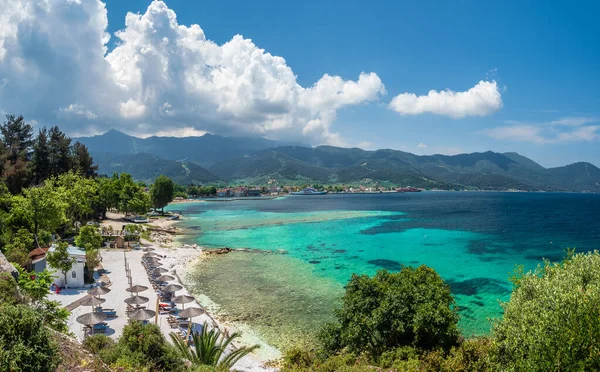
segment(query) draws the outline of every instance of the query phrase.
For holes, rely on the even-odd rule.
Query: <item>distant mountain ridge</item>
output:
[[[113,130],[100,136],[77,138],[87,146],[103,173],[122,171],[130,172],[134,178],[149,181],[163,172],[180,183],[213,183],[219,181],[235,183],[264,184],[271,179],[276,179],[281,184],[324,183],[341,183],[345,184],[374,183],[445,189],[458,189],[471,188],[487,190],[505,190],[509,189],[557,191],[600,192],[600,169],[589,163],[582,162],[554,168],[545,168],[532,160],[513,152],[505,153],[488,152],[453,155],[417,155],[402,151],[386,149],[371,151],[354,148],[341,148],[330,146],[309,147],[283,144],[279,142],[260,138],[209,136],[180,138],[164,137],[136,138]]]
[[[160,137],[154,136],[146,138],[139,138],[125,134],[114,129],[103,134],[90,137],[82,137],[73,139],[86,145],[89,151],[94,154],[104,153],[109,154],[125,154],[129,155],[147,153],[169,160],[186,160],[205,166],[221,160],[223,155],[228,156],[241,156],[259,150],[289,145],[290,143],[271,140],[263,138],[249,137],[226,137],[208,134],[202,136],[182,137]]]

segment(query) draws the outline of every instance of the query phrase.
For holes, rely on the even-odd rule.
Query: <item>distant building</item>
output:
[[[246,196],[256,197],[261,196],[261,190],[259,189],[251,189],[246,191]]]
[[[54,275],[55,278],[54,283],[60,287],[71,288],[78,288],[84,286],[84,271],[86,260],[85,251],[77,247],[69,245],[68,249],[68,253],[74,260],[72,268],[66,274],[67,283],[64,283],[64,276],[62,272],[56,269],[51,269],[56,271]],[[47,252],[52,252],[56,249],[57,245],[52,245]]]
[[[217,192],[217,196],[220,197],[229,197],[230,195],[230,190],[228,189],[218,189]]]
[[[30,266],[30,271],[40,272],[47,268],[46,255],[49,248],[36,248],[30,252],[28,256],[31,261]]]

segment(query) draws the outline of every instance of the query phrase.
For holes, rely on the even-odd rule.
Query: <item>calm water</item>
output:
[[[192,276],[197,291],[203,293],[220,306],[220,311],[230,319],[240,321],[250,326],[275,345],[285,347],[310,334],[324,322],[332,319],[332,311],[343,292],[343,287],[353,273],[373,275],[379,269],[398,270],[403,266],[425,264],[432,267],[450,284],[461,315],[460,325],[464,334],[485,334],[490,328],[488,318],[501,316],[500,300],[508,300],[511,286],[507,279],[518,263],[532,270],[543,258],[561,260],[567,247],[576,247],[578,252],[600,248],[600,195],[535,193],[505,193],[423,192],[402,194],[294,196],[268,201],[250,201],[194,203],[171,206],[171,210],[182,211],[187,218],[181,223],[195,233],[186,240],[210,247],[250,248],[264,253],[236,253],[217,257],[201,264]]]

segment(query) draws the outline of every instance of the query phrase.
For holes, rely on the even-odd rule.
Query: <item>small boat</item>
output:
[[[327,194],[327,191],[319,191],[313,188],[309,187],[297,192],[291,192],[290,195],[323,195]]]
[[[402,192],[400,193],[407,192],[420,192],[423,190],[409,186],[405,187],[396,189],[396,192]]]
[[[175,215],[171,217],[167,218],[170,220],[177,220],[179,219],[181,215],[177,214],[178,215]]]

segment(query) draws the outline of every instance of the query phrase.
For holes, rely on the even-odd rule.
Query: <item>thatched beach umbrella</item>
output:
[[[105,299],[100,298],[92,296],[91,297],[85,300],[80,303],[81,306],[92,306],[92,307],[103,303],[107,300]]]
[[[161,267],[157,267],[152,270],[151,269],[151,274],[154,275],[158,275],[163,274],[168,272],[168,270]]]
[[[145,257],[141,260],[147,264],[161,264],[161,262],[159,258],[151,257]]]
[[[161,282],[166,282],[170,281],[175,280],[175,277],[174,277],[170,275],[162,275],[158,277],[154,280]]]
[[[92,335],[94,332],[93,326],[102,322],[106,320],[107,316],[105,313],[97,312],[90,312],[92,313],[87,313],[80,316],[76,318],[77,322],[84,325],[88,325],[92,326]]]
[[[190,307],[186,309],[181,311],[178,315],[182,318],[192,318],[203,314],[205,311],[204,309],[197,307]]]
[[[178,315],[182,318],[190,318],[190,320],[188,328],[188,334],[189,336],[192,326],[192,318],[200,315],[204,313],[204,309],[197,307],[190,307],[190,308],[183,310]]]
[[[152,252],[147,252],[149,253],[144,253],[143,257],[159,257],[161,256],[156,253]]]
[[[136,284],[126,289],[126,291],[133,293],[137,293],[145,291],[149,288],[148,287]]]
[[[165,285],[162,289],[162,291],[171,292],[179,291],[180,290],[184,288],[180,285],[176,284],[167,284],[169,285]]]
[[[179,295],[172,299],[172,303],[173,302],[177,304],[182,304],[184,309],[185,309],[185,304],[188,303],[192,302],[196,299],[192,296],[188,295]]]
[[[149,302],[149,298],[143,296],[135,295],[133,296],[128,298],[124,300],[124,302],[130,305],[138,305]]]
[[[98,324],[106,320],[107,316],[105,313],[97,312],[90,312],[92,313],[87,313],[80,316],[76,318],[76,321],[81,324],[86,325],[93,325]]]
[[[111,290],[110,288],[99,286],[98,286],[88,291],[88,294],[95,296],[98,296],[106,294],[110,292]]]
[[[139,310],[135,310],[128,314],[128,317],[133,320],[142,321],[147,320],[155,316],[156,312],[152,310],[144,309],[137,309]]]

